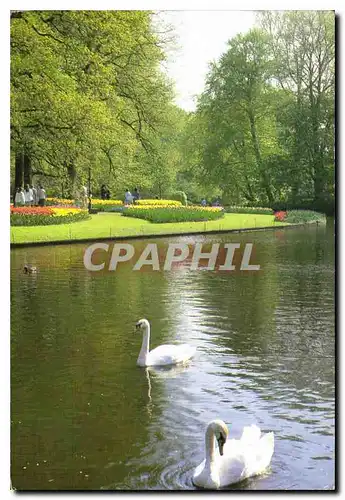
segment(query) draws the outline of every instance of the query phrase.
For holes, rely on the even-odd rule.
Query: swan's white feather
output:
[[[159,346],[149,352],[146,361],[146,366],[159,365],[167,365],[181,363],[186,361],[190,359],[195,354],[196,348],[187,344],[175,345],[167,345],[169,344]]]
[[[234,484],[247,478],[261,473],[267,468],[271,461],[274,449],[274,436],[273,432],[267,433],[261,437],[261,431],[257,426],[253,425],[249,427],[244,427],[242,435],[239,440],[233,439],[228,439],[224,445],[223,450],[223,455],[221,456],[216,446],[214,460],[211,465],[206,463],[206,459],[196,468],[193,477],[194,484],[203,488],[214,489]]]
[[[138,321],[136,326],[143,330],[143,339],[141,349],[137,360],[137,364],[144,367],[157,366],[164,366],[178,364],[188,361],[192,357],[193,357],[197,348],[188,344],[172,345],[161,345],[150,351],[149,352],[150,332],[150,324],[146,318]]]

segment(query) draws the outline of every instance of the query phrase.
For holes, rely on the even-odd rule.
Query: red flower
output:
[[[278,221],[282,222],[286,218],[287,212],[285,211],[279,211],[275,213],[275,220]]]
[[[11,206],[10,208],[10,212],[11,214],[32,215],[53,215],[53,210],[49,207],[15,207]]]

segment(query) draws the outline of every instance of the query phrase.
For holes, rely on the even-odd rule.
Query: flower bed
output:
[[[136,201],[135,205],[138,206],[148,206],[155,207],[159,206],[164,207],[179,207],[183,206],[181,202],[176,200],[153,199],[152,199],[140,199]]]
[[[67,199],[62,199],[53,197],[49,197],[47,198],[46,199],[46,205],[49,206],[73,206],[75,202],[73,201],[75,200]]]
[[[96,199],[92,199],[92,209],[94,209],[103,212],[121,212],[123,207],[123,202],[120,200],[108,200]]]
[[[228,213],[241,213],[258,214],[269,215],[273,215],[274,212],[272,208],[264,207],[257,207],[237,206],[226,206],[224,208],[227,214]]]
[[[49,225],[63,224],[75,222],[88,219],[90,216],[87,211],[74,207],[54,207],[50,206],[40,207],[16,207],[10,206],[10,222],[12,226],[26,226]]]
[[[188,207],[182,206],[164,207],[148,205],[149,206],[129,206],[124,208],[123,212],[123,216],[140,218],[155,223],[191,222],[192,221],[209,221],[218,219],[224,217],[224,210],[220,207]]]

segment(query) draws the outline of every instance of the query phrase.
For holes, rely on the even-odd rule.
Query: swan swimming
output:
[[[137,361],[137,365],[142,367],[151,366],[174,365],[172,364],[182,363],[190,359],[195,354],[196,348],[188,344],[172,345],[162,345],[157,347],[151,351],[149,351],[150,332],[150,322],[146,319],[141,319],[136,324],[137,329],[143,330],[143,337],[141,349]]]
[[[270,463],[274,449],[274,433],[270,432],[262,436],[259,428],[255,425],[244,427],[242,435],[240,439],[228,439],[229,432],[225,423],[221,420],[216,419],[210,422],[207,427],[205,436],[206,456],[204,460],[195,470],[193,477],[193,481],[194,485],[208,489],[215,489],[236,483],[252,476],[259,474],[265,470]],[[219,450],[216,450],[215,441],[217,441]]]

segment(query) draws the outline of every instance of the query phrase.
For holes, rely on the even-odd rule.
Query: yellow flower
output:
[[[47,202],[59,205],[72,205],[74,204],[74,200],[67,199],[63,199],[52,197],[53,198],[48,197],[47,200]]]
[[[182,206],[182,202],[174,200],[154,199],[142,199],[137,201],[135,206]]]
[[[92,199],[92,204],[95,205],[106,205],[119,206],[123,205],[123,202],[120,200],[110,200],[96,199]]]
[[[78,208],[72,207],[51,207],[53,212],[53,216],[63,216],[74,215],[74,214],[86,212],[87,211]]]

